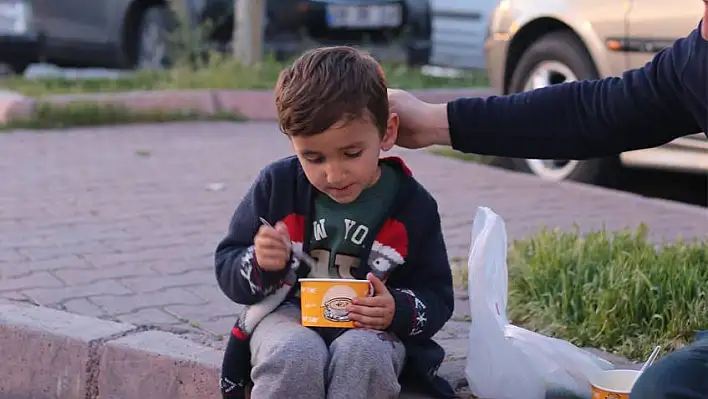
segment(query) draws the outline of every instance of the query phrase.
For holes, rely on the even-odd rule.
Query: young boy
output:
[[[305,398],[362,399],[397,398],[401,373],[414,378],[429,393],[441,398],[455,398],[454,390],[436,372],[444,357],[444,350],[431,339],[450,318],[454,303],[451,274],[436,203],[399,158],[379,158],[380,152],[392,149],[397,136],[398,116],[389,112],[386,83],[380,65],[371,57],[347,46],[310,50],[281,73],[275,91],[280,128],[290,140],[295,154],[266,166],[235,211],[226,237],[219,243],[215,257],[217,278],[222,291],[236,303],[247,305],[233,328],[225,354],[221,383],[223,397],[243,397],[250,366],[251,396],[257,399]],[[373,297],[359,298],[348,309],[357,329],[310,328],[301,326],[298,277],[314,277],[368,279],[374,287]],[[311,255],[318,264],[311,268],[292,255],[291,245]]]

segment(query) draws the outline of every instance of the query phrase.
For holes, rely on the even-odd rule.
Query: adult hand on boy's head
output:
[[[371,273],[368,273],[367,278],[372,284],[374,293],[372,297],[360,297],[355,299],[353,303],[349,308],[349,318],[354,321],[357,327],[378,330],[384,330],[389,327],[392,322],[395,311],[395,302],[393,297],[383,282]]]
[[[390,112],[398,115],[399,119],[398,133],[396,141],[396,145],[406,148],[416,149],[430,146],[435,144],[450,145],[449,125],[447,114],[447,104],[432,104],[421,101],[408,91],[396,89],[388,89],[388,96]]]
[[[279,222],[273,227],[261,225],[254,239],[254,245],[256,260],[259,267],[266,271],[275,271],[284,269],[289,261],[290,255],[290,248],[288,244],[290,240],[288,233],[287,227],[284,223]]]

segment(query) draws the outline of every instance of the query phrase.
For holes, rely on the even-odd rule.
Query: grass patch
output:
[[[217,89],[273,89],[280,70],[287,64],[269,60],[254,66],[246,66],[230,58],[218,54],[210,57],[208,62],[198,67],[182,64],[168,70],[158,71],[138,71],[133,75],[115,78],[70,79],[58,77],[50,77],[35,79],[26,79],[18,77],[3,79],[0,84],[4,89],[16,91],[28,96],[37,96],[57,94],[109,92],[148,90]],[[384,68],[389,86],[398,88],[411,89],[488,86],[486,74],[478,71],[466,73],[459,78],[435,77],[422,74],[420,69],[387,63]]]
[[[443,156],[450,158],[457,159],[469,162],[484,164],[491,164],[495,158],[491,156],[486,156],[482,155],[465,153],[455,150],[450,147],[444,146],[437,146],[428,150],[433,154]]]
[[[529,239],[515,241],[510,245],[508,262],[509,278],[509,317],[513,323],[546,335],[562,338],[582,347],[595,347],[636,360],[644,360],[657,343],[669,352],[693,340],[696,330],[708,329],[708,242],[672,242],[659,247],[648,240],[646,227],[642,226],[634,231],[609,232],[603,231],[582,235],[577,232],[563,232],[546,229]],[[466,266],[455,281],[467,283]]]
[[[91,102],[73,102],[60,106],[47,103],[39,103],[35,112],[28,118],[13,120],[1,126],[2,130],[30,129],[34,130],[45,129],[59,129],[71,127],[126,124],[135,123],[151,123],[204,120],[216,120],[239,121],[244,120],[240,116],[230,113],[220,113],[213,115],[207,115],[192,111],[172,111],[154,110],[135,111],[120,105],[102,104]]]

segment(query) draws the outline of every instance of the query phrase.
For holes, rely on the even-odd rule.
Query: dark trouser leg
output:
[[[708,339],[703,339],[670,354],[659,360],[645,371],[635,384],[629,399],[701,399],[708,398]]]
[[[234,327],[230,335],[223,360],[220,384],[220,388],[224,399],[228,398],[239,399],[245,398],[247,380],[249,376],[251,354],[248,340],[241,334],[237,323]]]

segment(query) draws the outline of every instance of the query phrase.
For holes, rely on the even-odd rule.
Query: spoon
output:
[[[645,371],[654,361],[658,355],[661,348],[661,346],[656,346],[652,352],[647,360],[642,367],[639,372],[639,375]]]
[[[293,246],[291,241],[286,241],[286,243],[292,252],[298,259],[302,261],[310,267],[312,271],[316,270],[316,266],[317,264],[315,260],[298,248]],[[260,221],[265,225],[269,227],[273,227],[267,220],[260,216]]]

